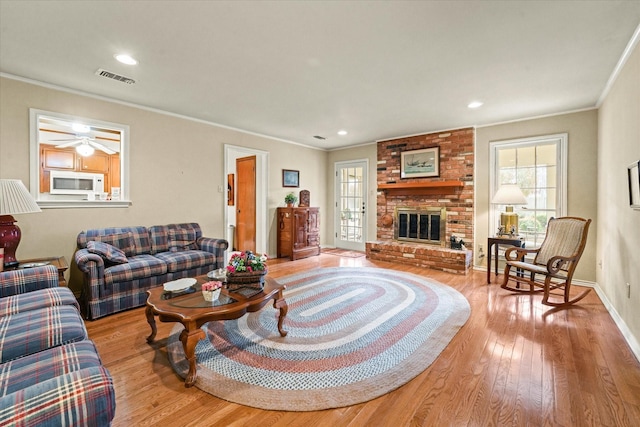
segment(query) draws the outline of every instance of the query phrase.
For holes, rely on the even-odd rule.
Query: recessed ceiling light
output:
[[[483,102],[478,101],[474,101],[468,104],[468,108],[469,108],[473,109],[481,107],[483,104]]]
[[[124,54],[117,54],[113,56],[120,62],[129,65],[135,65],[138,63],[135,59],[128,55]]]
[[[345,130],[340,130],[339,132],[338,130],[338,135],[339,135],[343,136],[348,134],[349,133]]]

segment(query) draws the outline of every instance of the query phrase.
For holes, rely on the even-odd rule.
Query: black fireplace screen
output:
[[[398,211],[396,217],[396,232],[395,238],[398,240],[418,241],[426,243],[443,243],[444,229],[445,224],[444,219],[444,212],[439,209],[438,210],[420,211],[410,210],[412,211]]]

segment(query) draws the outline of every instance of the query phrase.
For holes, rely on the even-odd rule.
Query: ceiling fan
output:
[[[76,151],[83,156],[88,156],[94,153],[95,149],[100,150],[110,155],[117,152],[96,141],[95,138],[83,135],[76,135],[75,138],[66,139],[50,140],[53,142],[60,142],[63,144],[56,145],[56,148],[76,147]]]

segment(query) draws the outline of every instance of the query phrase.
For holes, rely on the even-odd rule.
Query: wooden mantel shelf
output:
[[[455,190],[464,187],[464,182],[457,180],[449,180],[447,181],[431,181],[419,182],[397,183],[386,183],[378,184],[378,191],[383,191],[388,194],[397,195],[431,194],[447,194],[455,192]]]

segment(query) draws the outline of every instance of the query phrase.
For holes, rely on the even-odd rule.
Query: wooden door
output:
[[[235,248],[237,250],[245,251],[249,250],[256,251],[256,156],[251,156],[242,158],[236,159],[236,173],[237,177],[236,200],[236,225]]]

